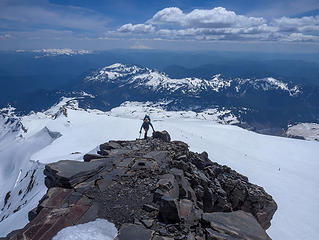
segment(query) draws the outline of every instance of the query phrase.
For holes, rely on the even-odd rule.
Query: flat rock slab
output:
[[[146,228],[141,225],[127,224],[123,224],[119,231],[118,237],[117,235],[118,240],[151,240],[153,236],[153,231]]]
[[[216,237],[219,233],[219,238],[216,238],[221,240],[225,239],[231,239],[254,240],[271,240],[270,238],[252,215],[243,211],[239,210],[234,212],[225,213],[221,212],[209,213],[203,213],[202,219],[206,222],[210,224],[211,228],[217,232]],[[226,237],[224,238],[221,237],[225,234]]]
[[[69,189],[63,188],[54,187],[49,189],[48,190],[48,191],[45,198],[40,204],[41,207],[46,208],[61,208],[63,203],[65,199],[69,197],[74,191],[73,189]]]
[[[142,157],[152,159],[156,161],[161,168],[166,168],[171,160],[170,155],[169,157],[169,152],[165,151],[152,151]]]
[[[48,164],[45,167],[44,173],[52,181],[48,187],[54,187],[55,182],[57,187],[64,187],[69,188],[79,182],[82,182],[89,177],[94,175],[100,170],[108,165],[108,159],[99,159],[99,160],[88,162],[83,162],[67,160],[62,160],[54,163]],[[46,185],[48,182],[46,180]]]
[[[94,159],[100,159],[105,157],[99,154],[85,154],[83,157],[84,162],[89,162]],[[105,155],[107,155],[106,153]]]

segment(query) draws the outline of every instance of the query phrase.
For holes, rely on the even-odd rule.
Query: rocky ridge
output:
[[[270,239],[264,230],[270,227],[270,222],[277,208],[276,204],[270,195],[266,193],[262,187],[249,183],[247,177],[243,176],[226,166],[222,166],[209,160],[206,151],[200,154],[189,151],[187,144],[179,141],[171,141],[168,132],[155,132],[152,139],[131,141],[110,141],[100,145],[100,149],[97,154],[88,154],[84,156],[84,162],[64,160],[46,165],[44,172],[46,176],[45,184],[48,188],[47,194],[41,200],[37,208],[29,213],[29,223],[22,229],[9,234],[6,239],[50,239],[64,227],[88,222],[100,217],[114,223],[119,230],[117,240],[162,240],[185,239],[189,240],[238,239]]]

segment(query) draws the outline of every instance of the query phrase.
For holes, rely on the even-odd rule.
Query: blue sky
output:
[[[96,50],[123,48],[181,50],[229,50],[303,52],[319,52],[319,0],[313,0],[231,0],[215,0],[160,0],[154,1],[144,0],[21,0],[0,0],[0,50],[19,49],[58,48],[89,49]]]

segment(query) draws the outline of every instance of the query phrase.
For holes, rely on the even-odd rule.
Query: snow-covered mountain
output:
[[[165,73],[147,68],[141,68],[137,66],[133,66],[117,63],[106,67],[105,67],[90,75],[85,78],[86,81],[110,83],[119,85],[119,87],[129,86],[134,88],[145,87],[150,89],[155,92],[165,92],[168,94],[177,93],[198,95],[201,93],[206,91],[217,92],[225,91],[230,89],[239,94],[243,94],[249,88],[257,89],[262,89],[263,91],[278,90],[285,92],[291,96],[297,95],[301,92],[301,88],[299,86],[286,83],[271,77],[260,79],[240,79],[242,78],[229,79],[223,78],[220,74],[214,75],[211,79],[189,78],[173,79],[166,75]]]
[[[165,109],[177,111],[185,110],[189,111],[201,112],[207,109],[229,110],[232,115],[236,116],[239,125],[258,132],[279,135],[283,135],[288,125],[300,122],[317,122],[319,119],[319,111],[317,101],[319,101],[319,89],[294,84],[291,82],[283,81],[270,77],[258,79],[226,78],[219,74],[215,75],[209,79],[195,78],[171,78],[166,74],[162,72],[147,68],[117,63],[112,65],[104,67],[94,72],[87,75],[80,84],[73,89],[88,92],[96,97],[87,101],[80,101],[81,107],[96,108],[105,111],[121,105],[124,101],[134,101],[143,102],[147,101],[156,102],[167,102]]]
[[[16,116],[14,112],[15,110],[15,108],[11,106],[9,106],[0,110],[0,127],[1,125],[0,132],[0,142],[2,139],[6,139],[9,136],[15,135],[13,134],[20,131],[24,129],[21,123],[20,118]]]
[[[53,49],[44,49],[26,50],[16,50],[17,53],[21,53],[28,52],[36,53],[39,54],[35,56],[36,58],[43,57],[54,56],[58,56],[63,55],[68,56],[81,55],[90,54],[93,52],[90,50],[85,50],[83,49],[77,50],[66,48],[57,48]]]
[[[64,88],[52,91],[40,91],[24,96],[12,104],[25,114],[33,110],[38,111],[48,108],[62,97],[77,97],[81,91],[87,94],[78,104],[83,108],[92,108],[107,111],[119,106],[125,102],[141,102],[166,103],[162,107],[169,111],[192,111],[197,113],[212,109],[216,109],[220,112],[228,110],[237,120],[239,125],[248,129],[264,133],[279,135],[284,135],[288,125],[292,125],[302,122],[319,122],[319,87],[300,84],[297,85],[290,81],[272,77],[260,78],[227,78],[219,74],[206,79],[193,77],[179,78],[172,78],[163,72],[145,67],[116,63],[87,73]]]
[[[316,103],[319,98],[319,89],[296,85],[291,82],[284,81],[270,77],[258,79],[226,78],[219,74],[215,75],[209,79],[195,78],[171,78],[165,73],[152,69],[131,65],[117,63],[112,65],[104,67],[87,75],[74,89],[87,92],[95,96],[95,98],[88,101],[83,101],[79,104],[84,107],[91,107],[103,110],[109,110],[120,105],[126,101],[134,101],[143,102],[147,101],[158,102],[167,102],[165,109],[177,111],[184,110],[189,110],[197,112],[209,109],[230,110],[233,115],[237,117],[240,125],[256,131],[280,135],[284,133],[284,129],[290,124],[301,122],[318,121],[319,117],[319,109]],[[314,110],[318,108],[318,112]]]
[[[151,116],[153,124],[156,130],[166,130],[170,133],[173,140],[181,140],[188,143],[192,151],[202,152],[207,151],[211,159],[221,164],[225,164],[248,177],[250,181],[264,187],[266,191],[270,193],[278,204],[278,209],[272,221],[272,225],[268,232],[272,239],[301,239],[310,240],[318,238],[316,215],[319,209],[318,178],[318,166],[319,142],[262,135],[231,125],[223,125],[217,122],[224,122],[231,117],[225,113],[214,110],[198,113],[190,111],[168,111],[159,104],[128,102],[107,112],[91,109],[82,109],[77,102],[84,99],[64,98],[57,104],[44,112],[33,112],[24,116],[16,117],[12,108],[8,108],[1,114],[0,129],[6,132],[0,140],[0,157],[1,161],[0,174],[0,202],[1,206],[0,219],[0,236],[4,236],[13,230],[23,227],[28,221],[28,212],[33,209],[46,191],[43,177],[43,170],[44,164],[54,162],[62,159],[81,160],[85,153],[96,151],[99,144],[108,140],[129,139],[134,139],[138,137],[138,133],[145,111]]]

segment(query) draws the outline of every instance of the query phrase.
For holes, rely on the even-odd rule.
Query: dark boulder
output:
[[[159,139],[165,142],[170,142],[171,140],[169,133],[166,131],[154,131],[152,135],[153,138]]]
[[[259,240],[270,240],[270,238],[252,215],[243,211],[236,211],[234,212],[224,213],[220,212],[212,213],[204,213],[202,217],[203,222],[207,224],[208,239],[217,239],[224,240],[233,239],[252,240],[250,239]]]
[[[102,152],[102,150],[107,151],[114,149],[118,149],[123,147],[122,146],[119,142],[115,141],[110,141],[99,145],[99,148]]]
[[[117,235],[116,239],[121,240],[152,240],[152,239],[154,232],[154,231],[148,229],[141,225],[127,224],[123,224],[119,231],[118,237]]]
[[[105,157],[99,154],[85,154],[83,157],[84,162],[90,162],[91,160],[104,158]],[[107,155],[106,153],[105,155]]]
[[[158,202],[159,206],[159,218],[161,222],[166,223],[177,223],[180,221],[179,212],[179,208],[177,200],[173,198],[168,195],[164,195]]]

